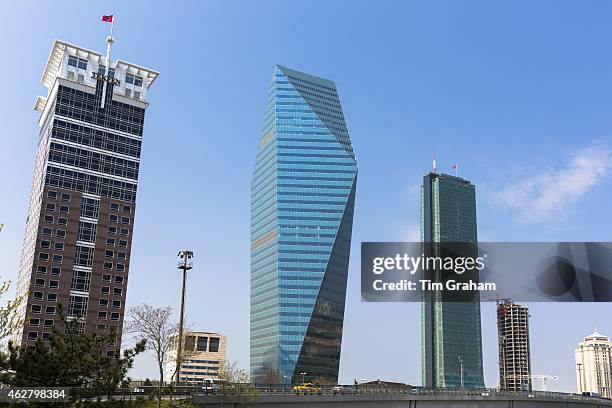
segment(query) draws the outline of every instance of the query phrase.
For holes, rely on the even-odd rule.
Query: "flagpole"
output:
[[[113,41],[113,36],[112,38],[115,16],[113,12],[111,19],[111,25],[110,34],[107,38],[107,44],[105,62],[105,79],[103,85],[103,90],[101,102],[101,108],[104,108],[105,104],[106,93],[107,85],[107,80],[109,75],[110,57],[110,53]]]

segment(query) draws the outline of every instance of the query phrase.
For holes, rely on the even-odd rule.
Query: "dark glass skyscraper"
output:
[[[336,383],[338,376],[357,173],[355,157],[334,82],[276,65],[270,90],[252,183],[251,212],[251,296],[250,365],[255,383],[300,383],[304,380],[322,383]]]
[[[469,302],[445,302],[442,293],[426,293],[422,307],[422,356],[423,386],[431,388],[462,387],[473,388],[484,387],[482,359],[481,323],[479,298]],[[421,230],[423,243],[464,243],[477,244],[477,234],[475,188],[468,180],[453,176],[431,172],[424,176],[421,197]]]
[[[31,344],[38,339],[48,341],[53,327],[60,328],[58,305],[62,305],[66,319],[79,319],[82,330],[87,332],[113,330],[121,335],[130,260],[137,188],[147,92],[158,75],[155,71],[121,60],[110,61],[109,56],[112,40],[109,36],[106,59],[102,54],[63,41],[55,41],[41,79],[48,92],[46,96],[37,98],[35,107],[40,113],[40,132],[16,292],[24,298],[20,312],[27,319],[13,338],[19,343]]]

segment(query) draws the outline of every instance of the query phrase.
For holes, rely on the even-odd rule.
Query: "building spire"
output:
[[[432,155],[432,171],[435,173],[437,173],[437,167],[435,151]]]
[[[113,31],[115,18],[114,13],[109,16],[103,16],[102,21],[111,23],[110,34],[106,39],[107,47],[106,45],[105,68],[105,72],[104,76],[107,78],[109,77],[110,57],[111,48],[114,41],[113,36]],[[104,108],[106,95],[107,81],[105,80],[103,84],[103,90],[101,102],[101,108]]]

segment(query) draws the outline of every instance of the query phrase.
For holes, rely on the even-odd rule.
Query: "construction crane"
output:
[[[518,378],[523,379],[540,380],[541,382],[541,391],[547,391],[547,384],[549,380],[558,381],[559,377],[555,375],[509,375],[508,378]]]
[[[531,379],[536,380],[541,380],[541,391],[547,391],[547,383],[549,380],[558,381],[559,377],[555,375],[531,375]]]

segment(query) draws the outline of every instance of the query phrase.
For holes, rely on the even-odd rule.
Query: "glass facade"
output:
[[[280,66],[276,66],[270,90],[252,183],[251,212],[251,302],[250,363],[253,380],[259,384],[295,384],[304,381],[323,383],[337,383],[342,333],[357,172],[355,156],[334,82],[306,74]]]
[[[484,388],[482,361],[481,323],[479,298],[471,302],[445,302],[440,293],[426,294],[422,306],[422,358],[423,386],[431,388],[452,388],[456,387],[475,388]],[[475,188],[473,184],[462,178],[436,173],[425,174],[421,194],[421,234],[424,242],[444,242],[477,243],[477,234]]]

